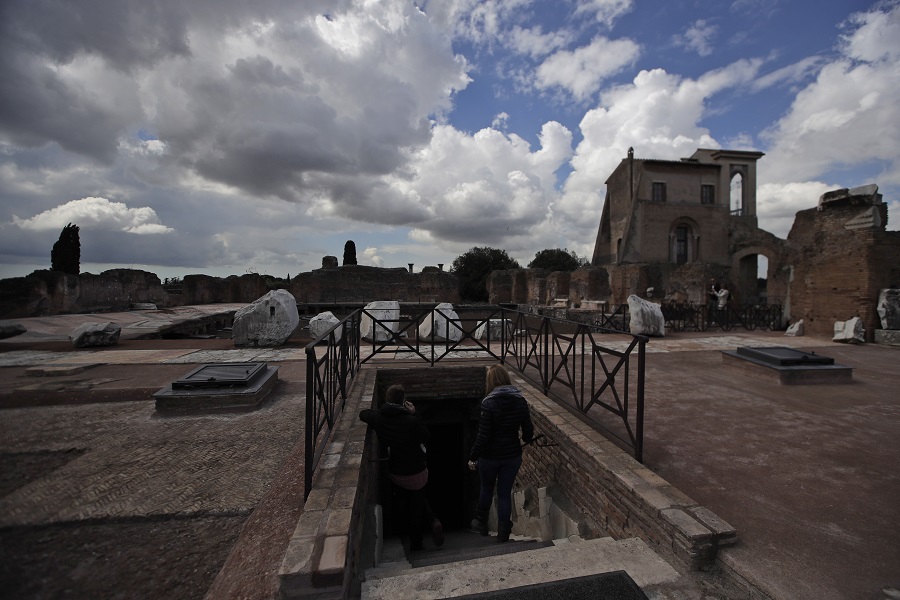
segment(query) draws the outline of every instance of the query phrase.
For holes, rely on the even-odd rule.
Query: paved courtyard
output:
[[[45,320],[39,339],[0,341],[0,589],[9,598],[90,597],[275,598],[278,562],[302,507],[302,441],[306,364],[301,340],[275,350],[235,350],[229,340],[125,340],[111,349],[73,351],[60,334],[72,326],[69,315],[56,331]],[[733,332],[723,335],[682,334],[651,341],[648,347],[645,461],[649,467],[736,527],[742,541],[722,558],[777,598],[881,598],[883,586],[900,587],[900,476],[899,348],[842,346],[817,338],[789,338],[769,332]],[[199,363],[248,361],[261,359],[279,367],[279,383],[267,404],[252,413],[168,418],[155,414],[151,393]],[[840,386],[781,386],[724,369],[719,351],[742,345],[786,345],[814,350],[855,368],[853,383]],[[36,376],[44,369],[84,366],[63,376]],[[402,354],[377,360],[388,362],[411,357]]]

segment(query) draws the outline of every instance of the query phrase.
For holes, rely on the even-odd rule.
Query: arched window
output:
[[[739,172],[735,172],[732,177],[730,187],[730,200],[731,214],[734,215],[739,216],[743,214],[743,175]]]
[[[679,265],[687,263],[689,259],[690,251],[689,253],[690,231],[688,225],[681,225],[675,228],[675,263]]]
[[[669,262],[679,265],[699,260],[699,227],[694,220],[686,217],[681,217],[673,222],[670,227],[669,234],[670,241],[669,250]]]

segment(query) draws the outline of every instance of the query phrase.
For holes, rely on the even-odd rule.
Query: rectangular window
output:
[[[666,202],[666,184],[663,182],[652,182],[652,202]]]
[[[713,185],[707,185],[703,184],[705,185],[701,185],[701,204],[705,205],[709,205],[714,204],[715,200],[715,189]]]

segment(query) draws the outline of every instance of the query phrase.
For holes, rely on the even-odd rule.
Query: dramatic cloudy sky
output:
[[[900,218],[900,1],[822,0],[329,0],[3,0],[0,4],[0,278],[49,267],[50,248],[67,222],[80,225],[83,272],[118,267],[144,268],[160,275],[265,273],[280,276],[318,268],[324,255],[342,256],[345,240],[355,241],[360,263],[391,266],[448,264],[471,246],[497,246],[525,264],[542,248],[562,247],[590,257],[602,208],[606,178],[632,145],[638,158],[678,159],[700,147],[760,150],[767,154],[759,163],[759,218],[761,226],[784,238],[797,210],[812,207],[826,190],[877,182],[892,212],[892,230]]]

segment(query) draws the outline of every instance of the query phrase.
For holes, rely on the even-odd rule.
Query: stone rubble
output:
[[[425,318],[418,328],[418,336],[420,340],[431,341],[459,341],[462,336],[461,324],[458,315],[453,308],[452,304],[448,303],[439,303],[432,312],[431,316]]]
[[[389,341],[398,331],[399,327],[400,307],[398,301],[374,301],[365,306],[361,319],[360,334],[363,339],[373,341]]]
[[[865,343],[865,332],[862,321],[859,317],[854,317],[846,321],[839,321],[834,323],[834,334],[832,341],[836,342],[851,343]]]
[[[291,335],[299,324],[299,315],[295,298],[291,293],[285,290],[273,290],[235,313],[232,331],[234,346],[268,347],[282,345]]]
[[[630,322],[630,330],[632,334],[644,335],[656,337],[665,337],[665,320],[660,305],[645,300],[636,295],[630,295],[627,300],[631,319]]]
[[[340,320],[330,311],[326,311],[318,314],[311,319],[309,323],[309,329],[311,337],[315,340],[340,322]],[[334,342],[341,340],[342,330],[339,328],[334,331]]]

